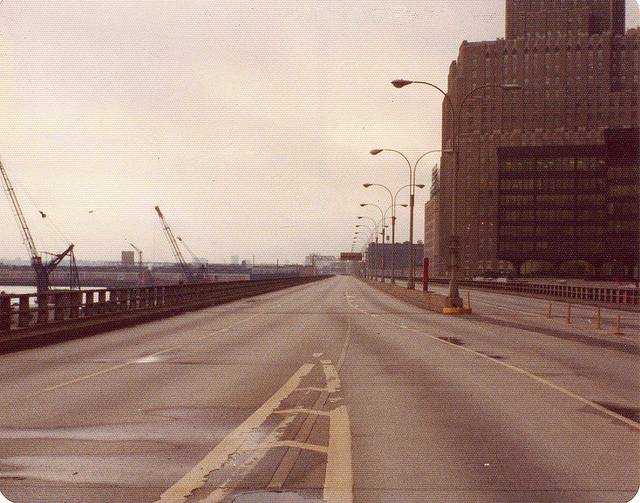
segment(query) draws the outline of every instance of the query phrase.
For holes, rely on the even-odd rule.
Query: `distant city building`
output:
[[[125,250],[121,252],[121,261],[122,265],[131,265],[135,264],[135,253],[136,252],[132,251]]]
[[[522,273],[547,272],[553,274],[567,272],[579,260],[586,271],[602,275],[629,275],[638,259],[638,91],[640,62],[638,29],[624,30],[625,0],[506,0],[506,38],[485,42],[462,42],[457,60],[450,65],[448,91],[453,103],[458,103],[472,90],[484,85],[518,84],[521,89],[508,91],[491,87],[480,90],[465,102],[459,129],[458,212],[457,233],[460,237],[460,276],[471,277],[481,272],[514,269]],[[437,198],[427,209],[426,226],[438,226],[427,238],[427,250],[433,257],[434,275],[447,275],[452,189],[452,155],[442,155]],[[443,116],[443,148],[453,147],[453,126],[445,105]],[[437,216],[429,215],[438,207]]]
[[[425,256],[429,259],[430,264],[436,262],[437,248],[437,244],[439,241],[439,219],[440,215],[439,204],[439,187],[440,189],[439,174],[440,170],[437,164],[432,169],[430,193],[430,198],[425,205],[424,234],[425,235],[424,250]]]
[[[377,270],[381,268],[382,255],[384,254],[384,268],[388,277],[392,269],[392,244],[388,243],[382,244],[370,243],[367,249],[365,256],[366,266]],[[400,277],[402,276],[407,277],[410,265],[410,247],[409,242],[395,243],[395,266],[396,276]],[[423,264],[424,250],[424,244],[418,241],[414,246],[416,269],[421,269]]]

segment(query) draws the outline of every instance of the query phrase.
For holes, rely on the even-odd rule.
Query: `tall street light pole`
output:
[[[361,203],[360,206],[365,207],[369,206],[377,208],[380,212],[381,216],[382,228],[382,243],[381,266],[381,282],[384,283],[385,281],[385,230],[386,228],[385,213],[380,206],[372,203]]]
[[[395,206],[395,200],[392,192],[387,186],[380,184],[366,183],[362,185],[366,188],[375,186],[384,188],[388,192],[390,196],[392,208],[391,225],[392,242],[391,253],[392,270],[391,275],[391,283],[394,284],[395,282],[395,221],[396,217]],[[383,240],[383,255],[384,253],[384,238]]]
[[[406,205],[399,205],[396,203],[399,192],[405,188],[409,187],[409,185],[405,185],[396,191],[395,196],[387,186],[375,183],[366,183],[362,185],[366,188],[378,186],[383,188],[389,192],[392,204],[391,229],[392,236],[391,255],[391,276],[390,280],[391,284],[395,284],[395,245],[396,241],[395,237],[396,211],[396,206],[402,206],[406,207]],[[415,186],[422,189],[426,186],[422,184],[418,184]]]
[[[410,211],[409,242],[410,240],[410,262],[409,277],[407,287],[409,289],[415,289],[415,253],[413,241],[413,230],[415,198],[415,190],[416,186],[415,182],[416,170],[419,163],[425,156],[432,153],[441,152],[441,149],[436,149],[426,152],[419,157],[413,165],[412,165],[407,156],[398,150],[385,148],[381,149],[374,149],[370,151],[370,155],[377,155],[383,152],[393,152],[403,157],[409,168],[409,179],[410,199],[409,203]]]
[[[400,192],[406,188],[410,187],[410,185],[404,185],[397,190],[394,196],[394,205],[397,200],[397,199]],[[415,187],[420,189],[424,189],[426,185],[422,184],[415,184]],[[395,267],[393,267],[392,270],[392,274],[395,275]],[[395,219],[393,223],[393,224],[395,228]]]
[[[376,232],[375,230],[366,225],[361,224],[357,224],[355,228],[361,228],[366,229],[370,232],[364,244],[363,243],[362,253],[364,254],[370,243],[372,242],[374,233]],[[367,274],[368,279],[372,279],[371,271],[370,260],[366,260]],[[367,252],[368,254],[368,249]]]
[[[449,246],[450,256],[450,269],[449,302],[452,307],[463,307],[463,302],[459,294],[458,285],[459,253],[459,238],[457,234],[457,220],[456,216],[457,204],[457,179],[459,160],[459,140],[461,112],[466,101],[475,93],[480,90],[490,88],[498,88],[504,90],[511,90],[522,89],[519,84],[489,84],[478,86],[463,96],[456,108],[449,94],[438,86],[429,82],[399,79],[391,82],[394,87],[401,88],[411,84],[420,84],[434,88],[443,95],[448,107],[452,122],[452,147],[453,159],[452,182],[451,219],[451,233]]]
[[[357,218],[360,220],[366,219],[371,221],[374,225],[375,237],[375,256],[372,260],[373,264],[373,277],[377,279],[377,269],[376,264],[378,260],[379,251],[378,244],[378,237],[379,233],[378,228],[378,224],[373,218],[366,216],[358,216]]]

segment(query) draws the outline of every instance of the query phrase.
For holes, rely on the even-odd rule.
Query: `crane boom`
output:
[[[188,281],[193,281],[193,274],[190,268],[186,262],[170,227],[164,217],[159,207],[155,205],[155,210],[159,217],[163,231],[169,243],[175,258],[183,274]]]
[[[41,257],[37,249],[26,220],[23,213],[12,184],[1,161],[0,162],[0,170],[5,190],[9,199],[12,209],[22,235],[23,242],[31,258],[32,264],[37,262],[41,263]]]
[[[138,254],[138,259],[139,277],[139,281],[142,285],[144,282],[143,259],[143,251],[133,244],[134,243],[129,242],[129,244]]]
[[[65,257],[70,256],[70,289],[80,288],[79,277],[73,249],[74,245],[70,243],[66,250],[59,254],[55,254],[49,262],[43,263],[42,258],[37,249],[32,235],[12,184],[4,167],[0,160],[0,172],[5,190],[8,196],[12,209],[20,230],[24,244],[30,254],[31,264],[35,272],[37,292],[40,294],[49,290],[49,275],[60,263]]]
[[[192,257],[194,263],[198,265],[202,265],[202,263],[199,259],[194,253],[191,249],[186,243],[179,235],[175,238],[182,243],[182,244]]]

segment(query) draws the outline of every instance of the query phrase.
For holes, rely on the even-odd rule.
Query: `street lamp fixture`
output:
[[[391,82],[393,86],[397,88],[401,88],[411,84],[414,82],[401,79],[398,79]]]
[[[452,189],[451,202],[451,218],[449,248],[450,258],[450,277],[448,301],[451,307],[463,307],[463,302],[459,294],[458,287],[459,252],[459,239],[456,228],[457,220],[457,183],[459,148],[459,139],[462,109],[467,100],[475,93],[483,89],[496,88],[506,91],[522,89],[520,85],[515,83],[485,84],[474,88],[457,100],[455,106],[450,95],[437,85],[429,82],[399,79],[391,82],[394,87],[401,88],[411,84],[419,84],[428,86],[435,89],[443,95],[451,115],[452,127],[452,137],[453,148],[445,152],[453,154],[453,162],[451,182]]]
[[[409,204],[410,210],[409,238],[410,244],[410,259],[409,276],[407,285],[407,289],[415,289],[415,251],[413,242],[415,195],[416,183],[415,184],[417,167],[421,160],[429,154],[443,151],[440,149],[435,149],[424,153],[412,164],[406,155],[399,151],[394,149],[385,148],[383,149],[374,149],[370,151],[370,155],[377,155],[382,152],[392,152],[397,154],[404,158],[409,168],[409,182],[410,200]]]
[[[382,253],[380,262],[381,272],[381,282],[385,283],[385,255],[384,251],[385,243],[385,231],[387,227],[386,224],[385,212],[383,211],[381,207],[376,204],[370,203],[360,203],[360,206],[363,207],[369,206],[377,208],[380,212],[381,218],[381,224],[382,232],[381,230],[382,240]]]

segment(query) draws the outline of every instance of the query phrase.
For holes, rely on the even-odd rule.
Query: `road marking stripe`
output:
[[[203,486],[211,472],[221,468],[232,454],[238,451],[249,435],[262,424],[299,385],[301,381],[313,368],[314,364],[307,363],[301,366],[291,378],[259,408],[239,426],[228,435],[189,472],[163,493],[158,501],[164,503],[177,503],[184,502],[193,491]]]
[[[258,316],[258,313],[238,321],[224,328],[210,332],[203,336],[195,338],[193,341],[180,345],[175,345],[156,352],[132,359],[120,364],[82,376],[54,385],[39,390],[26,396],[31,397],[84,381],[134,364],[141,363],[141,360],[152,358],[168,352],[174,351],[182,347],[186,344],[201,341],[219,333],[226,332],[231,328],[235,326]]]
[[[294,414],[320,415],[329,417],[331,412],[319,409],[312,409],[300,407],[296,407],[296,408],[280,410],[274,411],[274,414],[281,414],[285,415]]]
[[[420,333],[440,343],[446,344],[454,348],[470,353],[504,367],[509,369],[517,373],[524,375],[537,382],[548,386],[555,390],[588,406],[622,422],[637,430],[640,430],[640,424],[626,417],[616,413],[602,406],[549,381],[519,367],[517,367],[474,350],[441,339],[421,330],[415,330]],[[383,323],[400,328],[401,326],[382,318]]]
[[[252,470],[256,463],[260,461],[264,456],[265,452],[259,451],[254,451],[245,461],[238,466],[234,466],[233,473],[228,476],[223,482],[208,495],[205,499],[201,500],[204,503],[221,503],[232,491],[237,484],[237,480],[243,477]],[[283,419],[277,427],[269,433],[269,435],[264,439],[264,443],[276,442],[287,426],[294,420],[295,416],[290,416]]]
[[[341,350],[336,366],[338,371],[340,371],[345,361],[347,353],[352,336],[352,330],[351,315],[348,315],[347,333],[343,344]]]
[[[325,376],[327,385],[327,389],[329,393],[334,393],[340,389],[341,383],[335,367],[331,364],[323,364],[323,369]]]
[[[318,353],[313,353],[313,355],[312,355],[314,358],[318,358],[322,356],[324,354],[321,352],[316,352]]]
[[[323,499],[328,503],[353,503],[353,484],[351,450],[351,432],[348,413],[346,406],[342,405],[331,411],[329,431],[329,442],[323,494]]]
[[[246,449],[242,449],[243,451],[262,450],[268,450],[273,448],[284,447],[296,448],[304,450],[308,450],[322,453],[326,454],[328,452],[328,448],[324,446],[297,441],[291,440],[282,440],[280,441],[270,442],[248,447]]]

